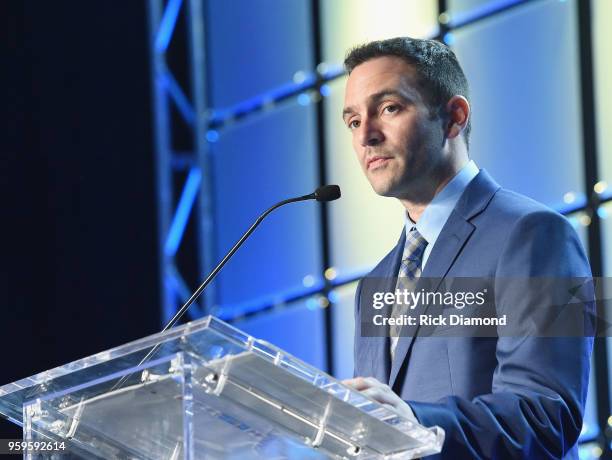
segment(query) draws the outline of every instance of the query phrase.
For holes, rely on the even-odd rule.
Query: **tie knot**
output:
[[[422,259],[427,243],[424,237],[413,227],[408,233],[406,240],[398,277],[413,280],[420,276]]]
[[[416,227],[412,227],[408,233],[405,246],[403,255],[403,259],[418,260],[420,261],[420,259],[428,243],[426,239],[419,233]]]

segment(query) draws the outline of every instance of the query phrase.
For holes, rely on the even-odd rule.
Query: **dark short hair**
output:
[[[345,68],[349,74],[359,65],[372,59],[385,56],[396,56],[402,59],[415,68],[419,85],[421,89],[426,102],[432,110],[436,112],[443,108],[451,97],[455,95],[462,95],[470,102],[468,81],[453,51],[447,45],[435,40],[417,39],[406,37],[398,37],[384,40],[374,41],[354,47],[348,52],[344,61]],[[471,128],[471,116],[464,130],[465,141],[468,148]]]

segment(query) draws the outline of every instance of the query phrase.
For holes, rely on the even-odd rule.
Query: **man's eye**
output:
[[[350,129],[354,129],[359,127],[359,120],[353,120],[348,123],[349,130]]]
[[[399,106],[397,105],[389,105],[385,107],[384,110],[385,111],[389,113],[393,113],[398,111],[399,110]]]

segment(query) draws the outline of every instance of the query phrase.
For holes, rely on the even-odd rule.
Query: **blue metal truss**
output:
[[[213,262],[211,246],[213,241],[209,181],[210,163],[205,135],[207,127],[204,65],[205,61],[202,2],[198,0],[149,0],[149,33],[154,119],[158,205],[158,249],[160,260],[159,276],[161,280],[162,323],[166,323],[189,296],[192,289],[185,281],[178,266],[176,255],[181,244],[189,218],[193,213],[197,223],[198,259],[200,277],[209,272]],[[188,25],[189,57],[189,70],[192,98],[188,98],[167,65],[167,55],[181,9],[184,10]],[[185,123],[191,128],[193,140],[193,151],[177,153],[173,148],[170,104],[174,105]],[[210,287],[205,298],[200,299],[200,303],[192,306],[190,313],[192,318],[202,316],[210,305],[214,304],[214,286]],[[181,191],[175,204],[174,190],[179,181],[178,176],[186,163],[189,169],[187,176],[181,186]]]

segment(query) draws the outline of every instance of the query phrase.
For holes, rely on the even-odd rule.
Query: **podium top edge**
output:
[[[0,386],[0,400],[11,393],[44,383],[57,378],[74,372],[81,371],[106,361],[155,346],[178,337],[198,332],[209,327],[223,329],[234,332],[237,336],[242,336],[245,341],[250,341],[254,339],[231,325],[211,315],[207,315],[203,318],[186,323],[163,332],[158,332],[109,349],[33,375],[22,379]],[[0,406],[0,414],[3,413],[1,405]]]

